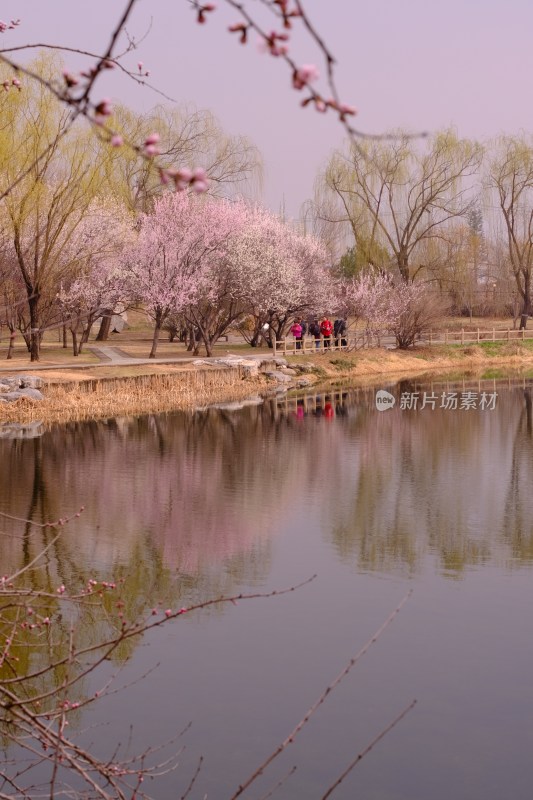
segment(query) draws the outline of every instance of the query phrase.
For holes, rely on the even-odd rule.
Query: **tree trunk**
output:
[[[195,331],[193,326],[189,325],[187,329],[187,351],[190,352],[195,348]]]
[[[30,345],[29,349],[31,362],[39,361],[40,355],[40,340],[41,338],[39,334],[39,294],[36,290],[33,295],[28,300],[30,320]]]
[[[111,324],[111,317],[112,315],[111,310],[106,309],[102,318],[102,322],[98,333],[96,337],[96,341],[107,341],[109,336]]]
[[[75,330],[71,329],[72,344],[73,350],[73,356],[77,357],[79,355],[79,351],[77,339],[77,333]]]
[[[87,343],[95,320],[89,317],[87,321],[87,324],[81,335],[78,351],[78,354],[81,354],[83,345]]]
[[[11,360],[13,357],[14,344],[15,340],[15,335],[16,335],[14,331],[11,331],[9,339],[9,343],[7,355],[7,360]]]
[[[159,335],[161,330],[163,319],[161,313],[157,312],[156,314],[154,330],[151,350],[148,358],[155,358],[158,343]]]
[[[403,281],[408,285],[410,281],[408,257],[404,252],[400,251],[398,258],[398,266],[401,277]]]
[[[528,274],[525,278],[524,283],[523,304],[520,321],[519,330],[526,329],[527,327],[527,323],[530,312],[530,278]]]
[[[67,334],[67,328],[65,324],[63,324],[62,329],[62,340],[63,344],[62,345],[63,349],[66,349],[68,347]]]

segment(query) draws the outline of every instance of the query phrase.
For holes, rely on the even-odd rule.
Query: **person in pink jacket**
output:
[[[303,329],[301,323],[301,319],[297,318],[293,324],[290,330],[295,339],[296,343],[296,349],[300,350],[302,346],[303,333]]]

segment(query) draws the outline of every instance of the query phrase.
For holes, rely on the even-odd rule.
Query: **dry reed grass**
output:
[[[24,398],[15,402],[0,404],[0,422],[19,423],[24,424],[38,420],[48,424],[130,415],[192,409],[213,403],[238,400],[248,397],[264,388],[265,379],[244,379],[238,369],[196,369],[172,374],[148,375],[122,378],[94,379],[65,383],[49,383],[44,390],[46,400],[36,401]]]

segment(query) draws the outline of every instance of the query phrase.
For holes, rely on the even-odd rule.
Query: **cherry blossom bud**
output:
[[[144,65],[142,61],[139,61],[137,65],[139,72],[141,72],[143,68]]]
[[[7,80],[5,80],[2,84],[6,92],[9,91],[10,86],[10,82]]]
[[[172,615],[172,611],[171,609],[167,609],[165,612],[165,615],[167,618],[171,616]]]
[[[160,138],[159,134],[157,132],[153,132],[145,139],[144,144],[145,147],[149,145],[151,145],[155,144],[159,142]]]
[[[99,102],[95,108],[95,113],[99,116],[106,117],[111,115],[113,111],[112,104],[111,106],[111,101],[109,98],[105,98]]]
[[[314,64],[303,64],[299,69],[295,70],[292,77],[292,84],[295,89],[302,89],[310,83],[318,78],[318,71]]]
[[[13,78],[15,79],[12,79],[12,85],[18,88],[20,88],[21,85],[19,80],[17,78]]]
[[[244,23],[236,23],[228,27],[229,32],[240,32],[240,44],[246,44],[247,38],[248,26]]]
[[[65,82],[69,88],[69,90],[71,86],[77,86],[79,82],[78,78],[76,78],[76,76],[71,74],[68,70],[64,69],[63,72],[63,77],[65,80]]]
[[[8,26],[6,22],[0,20],[0,33],[1,33],[5,32],[8,28]]]
[[[193,179],[193,174],[191,170],[187,168],[182,168],[177,170],[175,174],[175,180],[182,181],[188,183]]]
[[[193,190],[198,194],[206,192],[208,188],[208,184],[207,181],[195,181],[193,184]]]
[[[111,138],[110,142],[113,147],[121,147],[123,144],[123,137],[118,134],[114,134]]]
[[[195,168],[192,175],[192,180],[195,181],[205,181],[207,180],[207,176],[206,171],[202,168],[198,167],[200,168]]]
[[[341,115],[341,116],[348,115],[357,115],[357,108],[353,106],[349,105],[345,103],[341,103],[338,105],[338,109]]]
[[[306,64],[295,70],[293,74],[293,87],[298,90],[301,90],[305,86],[319,77],[319,74],[316,66],[310,64]]]

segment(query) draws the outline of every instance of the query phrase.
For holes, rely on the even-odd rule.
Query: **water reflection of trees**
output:
[[[530,389],[499,392],[497,411],[401,410],[397,407],[385,413],[375,413],[370,401],[359,408],[359,413],[349,418],[344,435],[348,451],[330,489],[326,515],[335,545],[343,558],[356,560],[359,568],[414,571],[429,552],[437,555],[442,571],[455,576],[467,567],[488,562],[509,565],[533,560],[533,544],[531,483],[533,476]],[[399,391],[410,391],[415,388],[406,383]]]
[[[39,577],[43,588],[96,576],[130,576],[136,592],[146,599],[162,592],[193,595],[231,591],[237,584],[262,582],[269,571],[271,540],[289,511],[302,503],[315,505],[326,536],[332,540],[340,556],[366,569],[415,571],[428,552],[436,554],[443,570],[455,574],[471,564],[531,561],[533,553],[533,536],[531,528],[532,428],[531,389],[500,390],[496,411],[399,410],[376,412],[373,390],[341,391],[249,407],[237,413],[211,410],[190,415],[177,414],[70,425],[52,430],[39,439],[0,442],[0,510],[41,522],[69,514],[84,504],[85,514],[50,551]],[[8,570],[26,563],[52,538],[50,530],[37,531],[20,522],[6,521],[0,543],[0,557]],[[414,388],[407,383],[396,388],[397,393]]]

